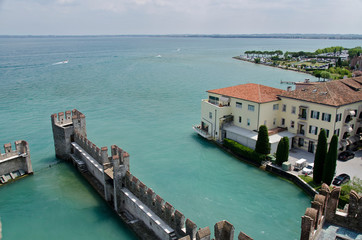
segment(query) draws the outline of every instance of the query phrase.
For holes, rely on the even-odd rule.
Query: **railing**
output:
[[[200,125],[194,125],[193,128],[199,135],[207,139],[211,139],[212,137],[208,132],[202,129],[201,129]]]
[[[217,107],[230,107],[229,103],[226,103],[218,101],[217,102],[215,101],[210,100],[206,99],[201,100],[204,102],[206,102],[213,105]]]
[[[299,113],[298,118],[302,120],[306,120],[307,118],[306,114],[300,114]]]

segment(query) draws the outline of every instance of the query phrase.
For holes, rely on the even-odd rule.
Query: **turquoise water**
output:
[[[280,85],[280,81],[301,81],[312,76],[238,61],[231,58],[247,50],[268,50],[277,49],[293,51],[301,50],[310,51],[329,46],[342,45],[346,47],[361,46],[361,41],[258,39],[167,38],[88,37],[52,38],[0,38],[0,144],[25,138],[30,146],[35,175],[0,188],[0,211],[4,239],[135,239],[134,235],[119,221],[105,203],[71,167],[63,163],[48,168],[49,164],[58,161],[54,156],[50,119],[52,113],[77,108],[87,116],[88,137],[99,146],[109,146],[114,143],[131,153],[131,172],[201,227],[209,226],[212,230],[216,222],[225,219],[234,224],[236,233],[243,231],[256,239],[299,239],[301,217],[309,205],[310,199],[299,189],[287,182],[240,162],[210,143],[197,136],[192,130],[191,125],[200,123],[200,100],[206,97],[206,90],[252,82],[285,89],[287,85]],[[69,59],[67,64],[53,64]]]

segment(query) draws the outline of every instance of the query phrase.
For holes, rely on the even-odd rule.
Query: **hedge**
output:
[[[227,148],[229,149],[236,154],[240,156],[253,161],[259,164],[261,164],[261,162],[265,160],[265,155],[255,152],[254,150],[239,143],[230,139],[225,138],[223,141],[223,145]]]

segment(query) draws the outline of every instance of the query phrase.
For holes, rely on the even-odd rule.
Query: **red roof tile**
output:
[[[340,106],[357,102],[362,101],[362,77],[355,77],[357,78],[352,78],[340,80],[336,80],[328,82],[322,82],[318,84],[304,88],[292,91],[287,92],[287,91],[280,95],[280,97],[285,97],[304,101],[322,104],[333,106]]]
[[[218,89],[206,91],[209,93],[212,93],[230,97],[246,100],[254,102],[261,103],[269,102],[279,100],[278,95],[279,95],[287,91],[283,90],[262,85],[258,84],[250,83],[246,84],[243,84],[235,86]]]

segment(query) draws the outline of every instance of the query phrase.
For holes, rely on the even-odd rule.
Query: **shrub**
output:
[[[255,152],[254,150],[243,145],[237,142],[230,139],[225,138],[223,141],[223,145],[229,149],[236,154],[242,157],[246,158],[255,162],[259,164],[261,164],[262,161],[265,160],[265,155]]]
[[[342,184],[341,191],[338,206],[338,207],[343,209],[345,205],[349,203],[349,195],[351,190],[353,190],[360,194],[362,193],[362,180],[358,179],[360,178],[353,177],[353,179],[347,183],[343,185]]]

